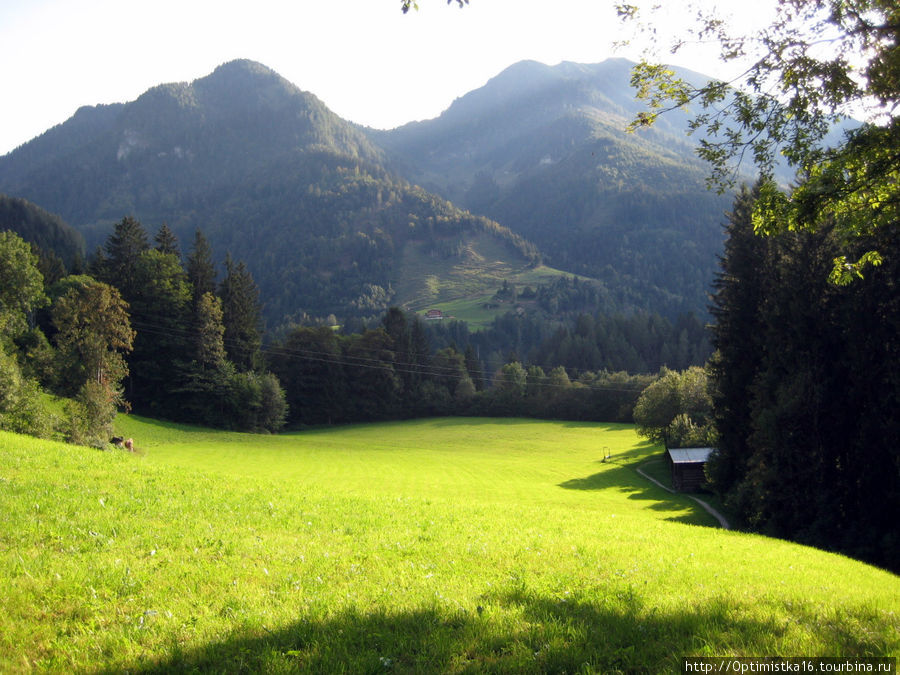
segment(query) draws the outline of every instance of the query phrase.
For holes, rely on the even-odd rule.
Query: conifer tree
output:
[[[129,216],[115,224],[113,233],[109,236],[105,244],[103,257],[96,259],[90,273],[99,280],[118,288],[126,301],[131,302],[138,290],[134,278],[135,267],[142,253],[150,248],[147,233],[141,223]]]
[[[154,239],[157,245],[155,249],[163,253],[172,254],[180,258],[181,254],[177,238],[165,222],[164,222]]]
[[[236,264],[228,254],[225,263],[226,274],[218,290],[222,301],[225,344],[227,355],[239,370],[246,371],[257,369],[260,365],[261,327],[261,307],[259,299],[259,291],[250,273],[242,261]]]
[[[142,252],[131,272],[134,289],[130,298],[132,322],[137,332],[131,363],[130,394],[136,407],[165,416],[171,416],[178,408],[178,402],[168,394],[177,386],[177,365],[190,361],[191,350],[190,289],[181,263],[176,256],[152,249]]]
[[[186,263],[186,269],[189,281],[192,287],[193,301],[196,306],[200,298],[207,293],[216,293],[216,273],[211,246],[202,231],[198,229],[195,234],[192,250],[188,255]]]
[[[748,439],[751,427],[750,404],[753,384],[761,365],[766,343],[763,331],[763,308],[767,292],[766,278],[773,265],[769,251],[772,243],[754,232],[752,216],[757,190],[744,187],[736,198],[726,228],[726,240],[720,264],[721,270],[714,281],[711,313],[716,321],[712,327],[713,345],[716,351],[710,363],[711,376],[713,380],[714,416],[719,437],[717,452],[706,467],[713,487],[721,494],[729,494],[734,486],[746,472],[747,459],[751,453]]]

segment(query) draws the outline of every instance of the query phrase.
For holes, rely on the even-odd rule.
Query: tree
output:
[[[131,329],[127,308],[117,289],[86,277],[83,277],[55,302],[52,311],[53,322],[57,329],[56,340],[63,366],[61,370],[64,385],[75,398],[68,405],[69,422],[68,439],[79,444],[89,442],[104,444],[109,437],[117,408],[126,404],[120,384],[129,371],[123,355],[132,349],[135,332]]]
[[[24,376],[14,355],[10,353],[0,343],[0,428],[9,431],[41,437],[49,437],[52,431],[52,418],[42,403],[40,389],[35,381]]]
[[[37,257],[33,254],[30,245],[11,231],[0,232],[0,336],[12,337],[26,329],[29,314],[48,302],[44,293],[43,279],[38,267]]]
[[[154,239],[157,245],[155,249],[163,253],[172,254],[178,257],[181,255],[178,241],[175,235],[165,222],[163,224]]]
[[[75,393],[85,381],[94,381],[110,390],[118,390],[121,382],[129,370],[122,355],[132,350],[135,333],[131,328],[127,305],[117,290],[107,284],[81,276],[82,281],[73,286],[63,295],[56,300],[52,309],[52,320],[58,332],[55,337],[66,375],[63,384],[71,393]]]
[[[341,346],[338,336],[328,327],[297,327],[282,341],[269,348],[269,360],[272,369],[284,387],[291,422],[307,425],[335,423],[348,420],[347,387],[342,362]]]
[[[173,416],[212,426],[238,428],[233,410],[231,391],[235,374],[234,366],[227,360],[224,346],[221,302],[214,294],[208,292],[202,295],[192,309],[189,337],[190,347],[185,356],[174,362],[173,386],[169,387],[169,397],[178,401],[177,409],[173,407]]]
[[[201,367],[212,369],[221,369],[226,361],[226,354],[224,344],[224,336],[223,313],[220,299],[208,291],[199,298],[194,314],[194,323],[192,335],[194,342],[194,358]]]
[[[125,299],[130,302],[140,289],[134,278],[134,270],[142,253],[150,248],[146,231],[139,221],[131,217],[126,217],[114,225],[113,233],[108,237],[104,247],[93,262],[90,271],[97,279],[118,288]]]
[[[276,432],[284,425],[287,412],[287,406],[284,392],[280,386],[277,377],[270,373],[261,374],[253,372],[238,372],[233,375],[229,383],[229,415],[226,421],[226,426],[236,429],[257,432]]]
[[[712,165],[711,182],[723,190],[735,184],[738,163],[749,154],[765,180],[753,219],[757,230],[769,234],[797,229],[813,229],[831,221],[844,252],[834,258],[830,279],[842,284],[860,276],[866,264],[878,264],[882,258],[876,248],[847,257],[854,244],[881,228],[895,228],[900,217],[900,121],[894,115],[900,100],[900,6],[893,0],[779,0],[777,17],[766,30],[749,36],[736,33],[709,10],[700,10],[692,37],[719,40],[721,61],[738,65],[740,74],[730,82],[716,80],[700,85],[690,83],[666,66],[645,61],[635,68],[632,79],[640,97],[647,101],[652,112],[641,113],[633,126],[651,125],[659,113],[693,104],[700,105],[690,124],[691,132],[702,132],[698,153]],[[834,122],[862,110],[870,114],[870,120],[848,134],[842,142],[829,146],[824,142]],[[802,184],[786,195],[771,180],[779,155],[797,170]],[[637,6],[622,5],[619,12],[628,20],[640,16]],[[674,54],[691,40],[680,35],[670,49]]]
[[[177,416],[180,402],[170,395],[179,384],[178,372],[181,365],[191,361],[193,348],[191,338],[190,288],[179,259],[174,254],[166,254],[154,249],[142,251],[130,272],[132,295],[121,294],[130,304],[132,320],[137,332],[131,360],[130,396],[135,407],[164,416]]]
[[[225,344],[227,355],[239,370],[252,370],[260,366],[261,327],[261,308],[259,300],[259,291],[249,271],[243,262],[234,263],[229,254],[225,262],[226,275],[218,289],[222,302]]]
[[[364,420],[388,419],[396,416],[402,387],[394,367],[396,356],[393,350],[393,341],[382,327],[372,330],[367,330],[363,334],[350,336],[343,351],[343,360],[348,373],[347,382],[348,407],[352,406],[351,419]]]
[[[192,288],[193,300],[195,305],[202,296],[207,293],[215,293],[216,287],[216,273],[211,246],[200,229],[196,231],[192,249],[187,258],[186,265],[187,276]]]
[[[634,420],[637,425],[638,433],[657,443],[663,443],[666,448],[711,444],[713,437],[712,427],[710,419],[712,404],[708,391],[707,377],[704,369],[694,366],[680,373],[663,368],[659,378],[642,392],[634,407]]]

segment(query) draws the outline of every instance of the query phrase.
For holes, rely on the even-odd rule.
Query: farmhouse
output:
[[[670,466],[672,479],[672,487],[679,492],[693,492],[704,486],[706,482],[704,468],[707,461],[714,448],[675,448],[667,450],[667,458]]]
[[[445,317],[442,311],[438,309],[432,309],[427,311],[425,316],[426,320],[441,320]]]

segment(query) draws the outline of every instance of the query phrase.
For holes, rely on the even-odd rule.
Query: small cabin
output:
[[[714,448],[672,448],[667,451],[667,456],[671,471],[673,489],[680,492],[694,492],[704,487],[706,483],[705,465]]]
[[[426,320],[441,320],[445,317],[442,311],[438,309],[431,309],[427,311],[425,316]]]

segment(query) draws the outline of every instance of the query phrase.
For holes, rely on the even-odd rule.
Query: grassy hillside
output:
[[[520,288],[550,283],[560,277],[570,277],[574,275],[542,265],[532,266],[530,261],[495,237],[484,234],[476,234],[461,242],[463,249],[460,255],[449,257],[431,254],[423,242],[408,242],[403,249],[399,279],[395,287],[397,304],[421,313],[429,309],[440,309],[446,314],[467,322],[471,329],[483,328],[497,316],[512,310],[514,306],[508,303],[492,304],[492,299],[504,280]]]
[[[657,489],[636,474],[633,467],[657,453],[626,426],[478,419],[450,419],[358,426],[271,437],[228,434],[120,416],[119,430],[135,439],[141,455],[83,449],[0,432],[0,579],[0,672],[95,670],[163,671],[188,669],[344,672],[475,671],[666,672],[680,669],[680,655],[897,655],[900,651],[900,579],[849,559],[783,542],[716,529],[697,504]],[[600,462],[608,447],[613,461]]]

